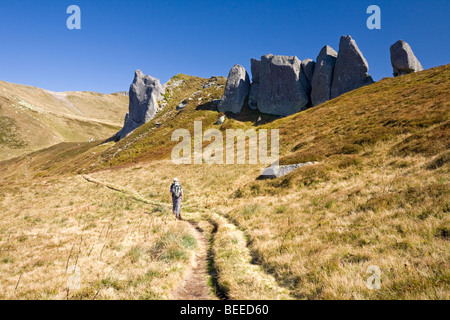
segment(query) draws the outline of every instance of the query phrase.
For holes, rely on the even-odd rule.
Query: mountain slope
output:
[[[57,93],[33,87],[7,83],[0,80],[0,160],[16,156],[62,142],[86,141],[90,139],[104,139],[110,136],[119,129],[127,109],[128,98],[119,94],[106,95],[92,92],[63,92]]]
[[[7,233],[16,223],[15,214],[24,219],[23,226],[15,229],[9,259],[18,261],[28,241],[20,242],[21,236],[30,234],[30,228],[50,229],[62,212],[77,213],[81,209],[78,225],[97,224],[96,219],[107,219],[112,214],[131,221],[128,232],[140,234],[140,224],[133,224],[137,216],[153,219],[153,230],[160,230],[161,218],[170,221],[170,213],[159,207],[126,209],[109,202],[106,192],[100,200],[85,200],[79,193],[74,200],[61,187],[68,178],[72,189],[90,194],[89,188],[75,178],[74,173],[88,173],[97,180],[121,190],[133,190],[158,203],[169,203],[168,187],[175,176],[184,186],[183,216],[201,227],[211,224],[212,265],[217,273],[216,281],[229,298],[278,296],[268,288],[261,273],[247,272],[253,268],[260,268],[295,299],[450,299],[449,235],[450,225],[449,143],[450,125],[450,64],[410,75],[385,79],[300,113],[281,119],[246,110],[239,116],[232,116],[222,125],[215,125],[218,115],[215,100],[223,93],[224,78],[207,79],[178,75],[182,83],[168,98],[168,105],[157,117],[118,143],[65,143],[0,163],[2,212],[12,218],[0,224],[0,236],[6,245]],[[284,177],[271,180],[257,180],[262,165],[176,165],[169,159],[176,141],[170,141],[174,129],[184,128],[193,133],[193,121],[203,120],[203,129],[257,128],[280,129],[281,162],[286,164],[314,160],[319,161],[318,165],[301,168]],[[109,286],[108,294],[127,296],[133,281],[124,276]],[[108,256],[119,255],[136,245],[130,240],[121,244],[125,249],[117,250],[117,243],[105,249]],[[366,285],[376,268],[380,270],[381,288],[373,291]],[[48,210],[34,210],[27,202],[40,203],[47,200],[56,206]],[[74,244],[80,235],[73,218],[67,236]],[[95,282],[95,268],[91,267],[92,291],[84,294],[90,298],[102,287]],[[91,226],[91,247],[96,245],[94,234],[103,234],[100,226]],[[16,262],[9,262],[24,272],[33,271],[31,258],[25,269]],[[9,279],[12,268],[3,267],[0,276]],[[188,105],[180,112],[175,108],[183,99]],[[84,263],[92,266],[93,260],[84,254]],[[145,263],[149,251],[143,250],[141,262]],[[156,238],[164,239],[166,233],[155,231]],[[15,281],[10,281],[8,292],[14,292]],[[40,260],[39,250],[34,250],[33,260]],[[41,283],[42,295],[47,294],[49,288]],[[60,209],[58,199],[69,205]],[[30,182],[40,191],[34,195]],[[70,247],[66,245],[63,252],[68,256]],[[25,190],[31,200],[22,198]],[[248,257],[235,252],[250,252]],[[246,236],[236,236],[236,229]]]
[[[77,151],[78,145],[55,146],[51,148],[52,160],[58,154],[63,154],[69,147],[77,156],[78,160],[74,169],[67,167],[60,173],[73,171],[82,172],[95,170],[147,160],[170,158],[172,149],[178,143],[170,139],[172,131],[177,128],[186,128],[193,134],[193,122],[199,120],[203,121],[203,131],[212,128],[219,128],[223,131],[230,128],[280,129],[281,164],[323,160],[334,155],[345,155],[360,154],[365,148],[394,139],[399,136],[406,137],[391,151],[404,154],[422,152],[432,155],[448,148],[448,125],[449,111],[448,107],[450,64],[422,72],[401,77],[384,79],[370,86],[361,88],[318,106],[297,114],[277,120],[278,117],[266,115],[244,108],[240,115],[230,115],[226,123],[220,126],[214,125],[218,115],[214,101],[222,96],[225,79],[221,78],[204,79],[183,75],[176,76],[172,81],[182,81],[182,85],[178,87],[168,100],[167,105],[153,120],[134,131],[128,138],[117,143],[104,144],[99,146],[95,156],[91,158],[91,152],[84,154],[84,147]],[[186,101],[187,105],[181,113],[175,107],[182,101]],[[427,135],[436,136],[439,143],[430,142],[426,139]],[[415,141],[421,147],[410,151]],[[211,83],[216,84],[203,90],[203,85]],[[35,153],[44,158],[48,151]],[[10,162],[20,166],[21,160],[17,159]],[[35,161],[35,166],[39,167],[40,161]],[[429,147],[428,151],[420,150]]]

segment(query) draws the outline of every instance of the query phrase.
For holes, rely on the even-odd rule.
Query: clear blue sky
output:
[[[15,0],[0,2],[0,80],[30,85],[56,91],[85,90],[109,93],[128,89],[136,68],[165,82],[177,73],[208,77],[215,75],[227,76],[230,68],[235,64],[241,64],[249,71],[251,58],[257,58],[268,53],[297,56],[302,60],[306,58],[315,59],[322,47],[327,44],[338,50],[339,36],[350,34],[355,40],[369,63],[369,72],[375,80],[392,76],[389,52],[390,45],[401,38],[409,43],[425,68],[449,63],[450,0],[419,1],[373,0],[336,1],[312,0],[305,1],[261,0],[240,0],[236,1],[196,0],[181,1],[95,0]],[[382,30],[369,30],[366,26],[366,8],[373,3],[381,7]],[[67,30],[67,7],[74,4],[81,8],[81,30]]]

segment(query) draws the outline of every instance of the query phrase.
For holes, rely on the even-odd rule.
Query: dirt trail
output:
[[[207,271],[208,259],[208,242],[202,231],[190,225],[193,230],[196,238],[197,246],[196,254],[191,258],[191,267],[185,278],[179,286],[174,292],[172,298],[174,300],[210,300],[215,298],[211,293],[211,291],[207,284],[209,276]]]
[[[211,211],[207,219],[203,218],[202,223],[207,222],[210,226],[212,230],[204,232],[195,221],[186,220],[181,222],[192,229],[192,233],[195,237],[197,245],[194,253],[191,258],[190,265],[186,273],[184,278],[173,292],[171,298],[175,300],[187,300],[232,299],[224,288],[220,285],[216,271],[216,264],[213,244],[210,244],[205,234],[209,234],[213,243],[216,241],[219,225],[224,230],[219,237],[219,241],[235,241],[240,238],[240,244],[235,246],[233,252],[239,256],[239,260],[234,256],[234,261],[239,261],[237,265],[233,265],[230,269],[236,272],[237,280],[236,284],[252,278],[259,287],[259,291],[255,291],[255,299],[278,297],[281,299],[290,299],[288,291],[279,285],[274,277],[266,272],[262,267],[254,263],[251,250],[245,234],[233,220],[224,215]],[[148,199],[135,192],[107,182],[103,182],[86,175],[82,175],[82,178],[88,182],[97,184],[126,195],[133,199],[150,205],[172,207],[165,203]],[[212,280],[212,287],[208,287],[208,280]],[[211,273],[208,273],[210,264],[212,267]]]
[[[196,240],[197,246],[195,253],[191,258],[190,267],[181,283],[175,290],[172,295],[172,300],[208,300],[217,299],[212,293],[207,283],[210,276],[208,273],[208,242],[202,230],[194,225],[194,223],[186,220],[184,223],[188,224],[193,231]],[[141,196],[132,193],[115,186],[102,182],[85,175],[82,175],[83,179],[88,182],[98,184],[117,192],[128,195],[134,200],[153,205],[165,205],[150,201],[145,199]]]

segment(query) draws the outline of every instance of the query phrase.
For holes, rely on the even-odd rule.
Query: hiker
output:
[[[182,187],[177,178],[174,178],[174,180],[170,188],[170,191],[172,195],[173,209],[173,214],[174,212],[176,218],[180,220],[181,220],[180,210],[181,200],[183,196],[183,192]]]

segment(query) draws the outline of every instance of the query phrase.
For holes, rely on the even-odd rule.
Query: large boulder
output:
[[[331,92],[331,99],[335,98],[343,94],[366,85],[372,84],[373,80],[368,73],[369,68],[368,64],[356,43],[350,36],[342,36],[340,40],[339,51],[334,70]]]
[[[257,103],[259,111],[264,113],[285,116],[293,114],[306,109],[309,99],[304,87],[306,79],[306,77],[301,71],[301,62],[296,56],[278,56],[269,54],[261,57],[260,74],[260,79]]]
[[[133,82],[130,87],[129,92],[129,111],[126,115],[123,128],[114,136],[119,140],[125,137],[138,127],[152,120],[158,111],[158,102],[157,102],[164,90],[159,80],[148,75],[144,75],[140,70],[136,70]]]
[[[312,81],[312,88],[311,97],[312,105],[315,106],[330,100],[331,96],[331,89],[335,65],[337,56],[337,52],[332,48],[326,44],[321,50],[317,58]]]
[[[400,40],[393,44],[390,48],[391,61],[393,69],[393,73],[394,77],[420,71],[424,70],[421,64],[414,54],[409,44],[402,40]]]
[[[228,77],[225,88],[225,91],[219,104],[218,108],[220,112],[231,112],[237,114],[240,112],[244,104],[245,100],[248,96],[250,91],[250,82],[249,75],[243,67],[239,65],[235,65],[230,71]]]

